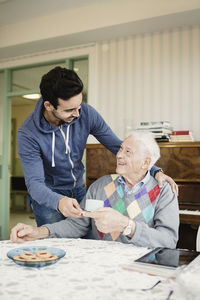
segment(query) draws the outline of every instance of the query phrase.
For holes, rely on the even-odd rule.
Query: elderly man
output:
[[[83,218],[76,219],[70,218],[64,220],[53,224],[47,224],[41,227],[34,227],[23,224],[19,224],[14,227],[11,232],[11,240],[14,242],[23,242],[23,241],[49,237],[63,237],[76,238],[85,236],[91,227],[95,239],[114,240],[126,243],[131,243],[137,246],[150,247],[162,247],[175,248],[178,238],[179,216],[177,196],[172,191],[169,184],[165,182],[161,190],[155,178],[151,176],[149,171],[159,158],[160,154],[159,148],[151,133],[134,131],[131,135],[126,138],[122,144],[116,156],[117,162],[116,175],[107,175],[99,179],[91,185],[81,205],[84,209],[86,199],[101,199],[104,207],[92,212],[82,210]]]

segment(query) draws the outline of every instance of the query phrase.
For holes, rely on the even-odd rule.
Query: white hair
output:
[[[134,141],[138,142],[139,144],[140,154],[143,156],[149,156],[151,160],[150,164],[148,169],[150,170],[151,168],[156,162],[160,157],[160,149],[152,133],[148,131],[147,131],[136,130],[129,133],[128,138],[129,136],[133,137]]]

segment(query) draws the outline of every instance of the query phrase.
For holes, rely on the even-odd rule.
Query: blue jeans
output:
[[[41,226],[45,224],[49,224],[57,222],[65,219],[66,217],[60,213],[60,212],[45,206],[46,205],[41,205],[29,196],[29,200],[30,200],[33,212],[36,220],[37,226]],[[72,198],[75,198],[80,204],[81,200],[85,197],[86,191],[85,185],[79,186],[81,187],[70,189],[72,190],[56,190],[56,192],[65,196]]]

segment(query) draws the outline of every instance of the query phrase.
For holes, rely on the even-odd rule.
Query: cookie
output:
[[[22,261],[26,261],[26,259],[20,256],[13,256],[13,259],[16,260]]]
[[[58,259],[58,256],[56,255],[51,255],[51,256],[43,260],[47,261],[54,260]]]
[[[20,252],[20,257],[26,259],[27,260],[31,260],[32,258],[36,258],[36,255],[30,252],[22,252],[21,254]]]
[[[48,251],[44,249],[45,250],[41,250],[34,252],[36,253],[27,252],[23,252],[18,256],[14,256],[13,259],[15,260],[27,262],[34,262],[49,261],[58,259],[58,257],[57,255],[53,255]]]
[[[48,251],[46,250],[38,250],[40,251],[36,251],[35,254],[36,256],[42,259],[46,259],[50,257],[51,256],[53,255]]]

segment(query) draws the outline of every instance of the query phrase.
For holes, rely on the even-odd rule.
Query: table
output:
[[[196,288],[199,288],[200,276],[200,266],[193,271],[195,276],[191,277],[192,271],[188,274],[181,271],[179,278],[175,280],[162,278],[157,276],[151,276],[147,274],[124,270],[121,266],[129,264],[135,259],[148,252],[148,249],[136,247],[129,245],[116,242],[79,239],[45,239],[21,244],[15,244],[10,241],[0,241],[0,299],[3,300],[47,300],[64,300],[68,299],[73,300],[131,300],[135,299],[140,300],[159,299],[157,300],[199,299],[200,290],[195,291],[196,294],[189,298],[184,298],[186,294],[180,295],[183,285],[185,285],[184,278],[188,284],[198,282]],[[57,247],[66,251],[66,256],[53,265],[41,268],[31,268],[19,266],[7,257],[7,252],[11,249],[24,246],[40,246]],[[142,289],[149,288],[153,286],[158,280],[162,281],[152,289],[144,291]],[[173,294],[169,294],[173,289]]]

